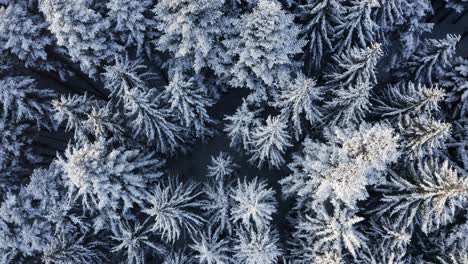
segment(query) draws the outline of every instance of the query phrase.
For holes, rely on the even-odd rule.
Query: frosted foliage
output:
[[[203,234],[199,234],[199,238],[195,239],[194,244],[190,246],[195,252],[195,257],[199,262],[201,264],[227,264],[231,263],[231,258],[229,255],[229,249],[230,251],[228,240],[220,238],[217,230],[213,232],[209,227],[207,235]]]
[[[382,47],[381,44],[375,43],[366,48],[360,48],[354,47],[339,55],[332,56],[336,67],[332,73],[326,75],[329,85],[333,87],[357,85],[364,83],[374,84],[377,82],[375,68],[378,61],[383,55]]]
[[[145,12],[149,11],[152,1],[126,0],[111,0],[106,4],[109,11],[108,15],[113,28],[117,36],[115,37],[120,39],[125,46],[136,46],[140,53],[145,42],[146,31],[156,23],[150,19],[145,17]]]
[[[406,83],[399,83],[395,85],[389,85],[385,90],[383,94],[380,98],[376,99],[374,103],[375,111],[383,116],[396,117],[400,117],[404,115],[418,116],[422,113],[431,114],[431,113],[439,110],[439,103],[444,100],[446,95],[445,91],[437,87],[438,86],[429,87],[419,84],[415,84],[411,82]]]
[[[437,154],[439,150],[443,150],[444,146],[444,142],[450,134],[451,129],[451,125],[440,121],[424,117],[420,117],[413,119],[405,119],[400,125],[402,132],[401,131],[402,138],[405,142],[404,147],[405,145],[404,151],[409,157],[414,158]]]
[[[281,256],[282,252],[278,245],[278,235],[274,232],[269,229],[263,229],[256,231],[253,229],[240,229],[237,234],[236,243],[234,247],[236,251],[235,257],[238,262],[248,264],[272,264],[276,263],[277,259]]]
[[[380,174],[386,169],[386,164],[396,160],[397,156],[397,137],[391,129],[383,125],[376,125],[372,127],[362,125],[358,131],[336,129],[327,136],[329,143],[320,143],[307,139],[304,143],[303,155],[294,155],[292,162],[287,166],[291,169],[292,174],[280,181],[283,187],[283,192],[288,195],[296,195],[301,204],[311,198],[316,202],[324,201],[329,198],[340,201],[352,208],[356,206],[356,201],[365,200],[368,196],[366,186],[376,184],[384,180]]]
[[[261,167],[265,162],[274,167],[278,167],[284,163],[283,155],[287,147],[291,147],[290,141],[290,137],[288,134],[286,121],[280,116],[273,117],[269,116],[266,120],[266,124],[262,126],[257,127],[252,134],[252,156],[250,161],[254,162],[258,162],[258,167]]]
[[[230,196],[231,192],[230,188],[230,184],[226,183],[227,182],[221,179],[214,182],[205,185],[204,191],[206,198],[202,205],[202,209],[206,211],[206,215],[209,216],[209,223],[213,224],[217,224],[221,230],[225,230],[231,234],[232,228],[230,214],[232,199]]]
[[[416,221],[424,233],[428,233],[437,229],[454,221],[456,213],[459,209],[466,206],[468,194],[468,178],[464,175],[459,173],[449,165],[448,161],[427,160],[419,162],[414,166],[409,166],[407,175],[400,175],[392,174],[389,182],[380,188],[384,194],[378,214],[388,214],[402,219],[409,225]]]
[[[193,78],[188,79],[180,73],[176,73],[169,84],[165,88],[161,95],[161,99],[169,104],[169,111],[175,112],[183,126],[194,132],[197,137],[203,137],[209,133],[208,125],[214,122],[209,116],[207,110],[213,103],[207,94],[207,89]]]
[[[58,45],[66,48],[68,54],[74,62],[79,62],[82,70],[92,76],[96,75],[97,71],[96,66],[99,66],[104,61],[114,55],[118,48],[109,38],[108,32],[110,27],[110,22],[99,13],[91,9],[90,1],[84,0],[69,1],[67,0],[39,0],[39,9],[44,15],[49,25],[49,29],[56,38]]]
[[[24,7],[19,4],[10,4],[7,8],[1,7],[0,10],[0,50],[7,50],[16,55],[19,59],[24,61],[26,67],[32,67],[45,62],[48,58],[46,51],[46,48],[52,43],[52,39],[46,32],[47,24],[40,17],[29,14]]]
[[[442,80],[440,80],[440,85],[445,88],[449,90],[449,96],[446,97],[446,101],[460,112],[460,116],[468,112],[468,59],[464,59],[460,57],[455,58],[450,67],[448,67],[444,72]]]
[[[144,254],[145,248],[150,248],[154,249],[158,253],[163,253],[163,249],[162,246],[159,246],[152,242],[150,236],[152,231],[148,225],[147,226],[147,221],[141,224],[137,222],[133,223],[126,221],[119,221],[112,230],[113,234],[112,239],[118,243],[111,251],[116,252],[123,251],[127,258],[127,264],[144,264],[145,262]]]
[[[346,251],[350,253],[353,257],[357,257],[357,250],[367,243],[364,235],[357,230],[355,226],[358,223],[364,220],[364,218],[354,215],[354,212],[336,207],[335,208],[332,214],[327,213],[325,209],[319,209],[316,216],[312,217],[305,214],[305,218],[300,221],[296,228],[296,235],[307,240],[312,239],[313,251],[319,252],[325,249],[333,249],[339,252]]]
[[[50,119],[51,106],[45,102],[55,97],[55,93],[51,90],[45,89],[36,89],[36,82],[35,80],[25,76],[19,76],[15,77],[8,77],[0,80],[0,99],[3,108],[0,114],[2,118],[6,118],[15,121],[34,121],[38,127],[43,127],[50,128],[52,124]]]
[[[325,54],[333,50],[333,40],[336,30],[337,25],[342,23],[341,19],[345,10],[340,1],[334,0],[317,1],[313,0],[307,0],[305,4],[298,7],[298,18],[305,23],[305,27],[302,29],[302,33],[308,41],[308,48],[311,56],[311,64],[313,63],[315,67],[319,67],[322,59]]]
[[[237,168],[237,163],[236,165],[230,155],[224,152],[220,152],[218,156],[214,157],[213,155],[211,158],[211,162],[209,166],[208,164],[208,175],[209,177],[213,177],[217,180],[219,180],[224,179],[233,174],[235,168]]]
[[[260,229],[261,228],[267,228],[272,220],[272,214],[276,212],[277,203],[274,197],[274,192],[270,187],[268,190],[265,182],[259,182],[257,178],[255,178],[250,182],[238,180],[237,186],[231,195],[233,202],[231,213],[233,222],[241,222],[244,226],[249,227],[255,226]]]
[[[255,128],[260,125],[260,118],[258,118],[258,111],[252,111],[250,110],[246,101],[245,100],[233,115],[228,116],[224,117],[226,122],[224,130],[227,134],[230,139],[230,147],[241,147],[246,150],[251,149],[252,137]]]
[[[370,103],[369,98],[372,87],[370,83],[367,82],[363,83],[360,82],[354,86],[345,87],[341,87],[333,92],[334,98],[325,105],[329,113],[327,117],[327,121],[330,125],[341,126],[339,127],[346,126],[350,124],[358,124],[363,122],[369,111]]]
[[[318,123],[321,121],[322,115],[318,102],[322,99],[322,87],[318,86],[314,79],[310,79],[301,74],[299,74],[285,89],[281,90],[281,94],[275,103],[275,106],[281,109],[282,114],[293,121],[294,128],[296,132],[296,138],[302,133],[302,129],[304,125],[301,121],[304,119],[308,121],[309,124],[313,125]]]
[[[103,252],[100,252],[98,248],[99,244],[98,242],[88,242],[84,236],[71,235],[60,232],[53,239],[44,252],[42,259],[46,264],[60,264],[83,263],[106,263],[106,258]]]
[[[239,23],[239,38],[227,41],[227,45],[229,48],[229,53],[238,58],[231,71],[233,78],[229,83],[236,87],[246,87],[254,90],[258,88],[257,86],[271,86],[278,82],[278,76],[280,71],[287,70],[292,67],[291,57],[297,54],[301,53],[301,49],[304,43],[297,38],[300,32],[299,27],[293,23],[293,16],[285,12],[277,1],[273,0],[260,0],[252,13],[243,15]]]
[[[156,27],[161,33],[161,37],[155,42],[158,49],[162,51],[169,51],[177,59],[187,58],[191,66],[198,73],[203,67],[209,67],[219,74],[224,70],[222,66],[224,60],[219,52],[225,53],[224,49],[220,44],[221,40],[228,25],[226,19],[223,15],[223,10],[224,0],[183,0],[179,1],[167,0],[162,0],[157,3],[153,10],[156,16],[157,23]]]
[[[351,49],[352,46],[355,45],[360,48],[366,48],[371,44],[378,40],[380,27],[374,20],[373,11],[380,7],[380,1],[376,0],[352,0],[349,7],[347,7],[345,15],[336,27],[335,40],[336,38],[337,43],[335,48],[338,53],[345,52]]]
[[[194,209],[202,204],[196,198],[202,193],[197,190],[197,185],[180,183],[176,180],[171,180],[167,183],[159,183],[154,189],[148,199],[149,206],[142,211],[152,217],[152,230],[159,233],[166,243],[173,243],[180,237],[182,232],[185,231],[189,234],[194,234],[205,220],[194,212]]]
[[[443,73],[444,68],[448,66],[452,57],[454,56],[456,46],[461,38],[459,35],[453,35],[449,34],[443,39],[429,39],[424,41],[410,58],[406,65],[409,71],[408,71],[403,74],[410,74],[411,78],[417,81],[432,85],[435,81],[434,77]]]
[[[59,164],[63,167],[64,173],[64,180],[70,195],[74,200],[80,198],[85,209],[96,210],[102,210],[104,209],[116,211],[121,209],[125,212],[136,204],[142,206],[149,195],[148,189],[162,174],[159,169],[163,163],[157,159],[150,153],[145,153],[140,150],[121,147],[113,149],[109,149],[109,143],[101,139],[93,143],[86,143],[81,146],[77,146],[68,148],[65,153],[65,157],[59,159]]]

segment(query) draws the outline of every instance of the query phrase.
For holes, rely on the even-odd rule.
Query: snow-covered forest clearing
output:
[[[468,0],[38,0],[0,0],[0,263],[73,264],[77,263],[238,264],[468,264]]]

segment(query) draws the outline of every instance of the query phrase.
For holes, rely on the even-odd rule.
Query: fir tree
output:
[[[235,257],[238,262],[249,264],[274,264],[278,259],[282,253],[281,249],[277,246],[279,238],[277,234],[273,231],[269,229],[262,229],[258,231],[255,231],[251,229],[239,229],[237,234],[236,241],[234,248],[236,250]]]
[[[126,47],[137,47],[137,53],[141,53],[141,52],[149,38],[148,33],[155,24],[154,20],[146,16],[153,1],[146,0],[144,1],[124,0],[110,0],[107,4],[107,8],[109,9],[108,16],[116,38],[118,40]]]
[[[174,59],[178,60],[182,60],[185,64],[182,69],[192,68],[198,73],[202,68],[208,67],[212,69],[219,75],[225,71],[223,64],[225,63],[224,48],[220,43],[227,28],[229,26],[223,13],[224,0],[185,0],[181,1],[163,0],[157,3],[153,10],[156,16],[157,22],[156,27],[161,33],[161,37],[156,40],[156,45],[159,50],[170,52]]]

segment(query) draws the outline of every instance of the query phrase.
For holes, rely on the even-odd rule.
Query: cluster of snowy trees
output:
[[[458,56],[462,35],[449,34],[441,38],[431,38],[433,8],[430,0],[0,0],[0,263],[67,263],[260,264],[378,264],[468,263],[468,59]],[[173,174],[166,168],[167,159],[176,160],[205,147],[213,136],[226,136],[228,144],[206,163],[206,177]],[[467,0],[445,0],[445,9],[460,13],[468,11]],[[234,112],[214,112],[214,107],[224,100],[240,102]],[[234,98],[234,89],[242,90],[243,98]],[[250,175],[241,174],[242,168],[249,166]],[[268,177],[274,171],[282,178]]]

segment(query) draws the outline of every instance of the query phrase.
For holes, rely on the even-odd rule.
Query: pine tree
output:
[[[101,66],[103,62],[113,57],[119,48],[109,37],[109,32],[110,24],[108,19],[103,17],[101,14],[92,9],[91,1],[85,0],[70,1],[64,0],[39,0],[39,9],[44,15],[49,25],[49,29],[56,38],[58,45],[66,48],[68,54],[74,62],[79,62],[83,72],[95,77],[97,72],[97,68]]]
[[[168,243],[174,243],[180,236],[183,231],[187,231],[189,235],[194,235],[205,220],[192,211],[202,204],[196,200],[201,194],[196,184],[188,183],[189,184],[180,183],[176,180],[170,180],[166,183],[161,183],[156,186],[147,200],[150,205],[142,211],[152,217],[152,230],[158,232],[163,240]]]
[[[383,54],[381,44],[375,43],[369,47],[360,49],[356,47],[351,48],[340,55],[333,56],[334,64],[335,67],[332,72],[326,75],[328,85],[332,87],[348,87],[354,85],[358,85],[362,83],[376,84],[377,82],[375,70],[376,70],[376,64]]]
[[[277,107],[281,109],[281,113],[288,120],[292,120],[296,138],[298,138],[302,133],[302,129],[304,126],[300,120],[306,119],[310,125],[314,125],[320,122],[322,118],[321,107],[319,106],[319,102],[322,98],[322,87],[318,86],[315,80],[307,78],[300,73],[286,88],[281,90],[281,93],[274,104]]]
[[[293,156],[293,160],[288,166],[292,174],[280,181],[283,192],[287,195],[295,195],[301,207],[306,204],[310,206],[325,201],[330,198],[341,202],[352,208],[356,207],[356,202],[367,198],[368,194],[365,186],[374,185],[384,180],[381,174],[386,168],[386,164],[397,159],[397,137],[391,129],[383,125],[375,125],[371,127],[367,125],[362,125],[355,131],[349,129],[345,130],[335,129],[326,135],[328,143],[321,143],[306,139],[304,145],[303,154]]]
[[[65,184],[68,189],[68,195],[73,200],[81,200],[83,209],[94,211],[107,211],[112,213],[121,211],[125,213],[136,205],[144,209],[144,204],[149,195],[149,190],[162,175],[160,168],[163,164],[160,160],[156,159],[152,153],[147,153],[135,148],[129,148],[122,146],[112,148],[110,143],[102,139],[98,139],[95,143],[84,143],[80,146],[71,146],[65,152],[65,158],[59,157],[58,161],[64,171]]]
[[[268,116],[265,126],[258,126],[252,134],[252,156],[250,160],[252,162],[258,162],[258,167],[261,167],[266,160],[269,165],[277,168],[285,162],[283,156],[286,148],[292,146],[290,143],[290,137],[287,132],[287,125],[281,116],[272,117]]]
[[[36,88],[36,81],[26,76],[17,76],[15,77],[7,77],[0,80],[0,101],[2,102],[3,108],[0,113],[2,118],[10,120],[14,122],[31,121],[36,123],[37,128],[45,127],[50,129],[53,127],[53,123],[50,118],[51,112],[51,108],[48,102],[57,95],[52,90]]]
[[[257,117],[260,111],[257,110],[251,111],[247,102],[244,100],[240,107],[236,111],[233,115],[224,117],[224,119],[226,122],[224,130],[227,134],[230,139],[230,147],[241,147],[245,150],[251,150],[252,136],[254,131],[260,124],[260,118]]]
[[[466,205],[467,198],[468,178],[464,175],[460,174],[449,165],[448,161],[441,162],[437,160],[430,159],[418,162],[413,166],[409,166],[402,176],[395,173],[390,173],[391,180],[386,184],[382,185],[379,189],[384,195],[381,204],[376,212],[378,216],[385,214],[396,217],[403,220],[406,225],[412,225],[415,221],[426,234],[440,227],[448,224],[454,221],[456,212]]]
[[[431,115],[431,113],[439,110],[439,104],[445,97],[445,91],[436,86],[432,87],[427,87],[423,85],[410,82],[406,83],[398,83],[394,85],[388,85],[385,91],[377,98],[373,102],[376,113],[381,115],[384,117],[388,117],[417,116],[423,114]]]
[[[295,66],[292,61],[292,57],[297,54],[301,53],[301,49],[305,43],[298,38],[300,31],[299,27],[294,24],[293,17],[285,12],[276,0],[259,0],[252,13],[243,15],[238,23],[239,27],[238,30],[239,34],[238,38],[229,39],[225,42],[229,49],[228,53],[237,59],[234,64],[231,70],[232,77],[230,84],[235,87],[245,87],[255,91],[256,94],[252,97],[254,101],[264,101],[268,96],[276,93],[270,89],[278,82],[280,73],[291,69]]]
[[[224,0],[184,0],[180,1],[166,0],[162,0],[157,3],[153,10],[156,16],[157,23],[156,28],[161,32],[161,36],[156,40],[156,45],[159,50],[170,52],[174,59],[179,60],[186,61],[182,69],[192,68],[198,73],[203,68],[208,67],[215,71],[216,74],[220,75],[224,73],[225,56],[223,55],[225,48],[220,45],[226,31],[229,26],[223,11]]]
[[[313,0],[307,0],[305,4],[298,6],[298,19],[305,25],[302,31],[302,33],[308,41],[308,49],[309,53],[307,57],[309,64],[310,62],[309,69],[312,65],[316,68],[320,68],[323,56],[333,50],[333,37],[334,37],[337,25],[341,23],[342,16],[345,10],[340,1],[334,0],[317,1]]]
[[[346,9],[346,13],[336,27],[336,32],[334,38],[336,43],[335,45],[335,49],[339,54],[351,50],[353,46],[359,48],[363,49],[378,41],[381,33],[379,25],[376,23],[374,13],[377,8],[380,8],[380,3],[376,0],[352,0]]]
[[[233,201],[233,205],[231,211],[231,220],[235,223],[240,221],[246,228],[255,227],[259,229],[265,228],[269,226],[272,220],[272,216],[276,211],[277,203],[274,197],[274,192],[270,187],[268,190],[265,182],[259,182],[257,178],[254,178],[251,182],[247,182],[245,178],[242,183],[239,179],[236,187],[232,192],[231,197]]]
[[[126,48],[133,47],[137,47],[137,53],[141,53],[149,37],[147,32],[151,32],[151,28],[155,26],[155,21],[146,15],[149,11],[150,6],[152,5],[152,1],[148,0],[141,1],[127,0],[109,0],[106,7],[109,9],[108,16],[116,39],[120,41]]]

